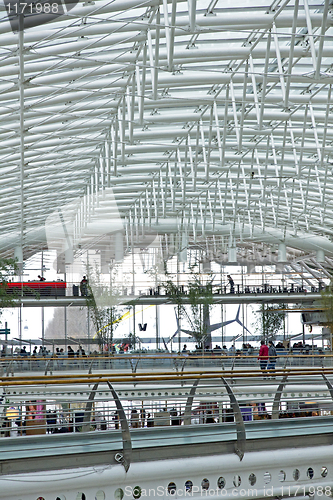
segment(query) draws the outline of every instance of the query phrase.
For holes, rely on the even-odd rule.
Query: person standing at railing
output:
[[[27,351],[26,350],[26,346],[23,346],[23,347],[20,352],[20,355],[24,357],[27,357],[28,355]]]
[[[81,296],[88,296],[88,280],[85,275],[83,277],[80,283],[80,290]]]
[[[214,418],[211,410],[208,410],[206,414],[205,423],[209,424],[211,423],[215,423],[215,419]]]
[[[274,375],[275,372],[275,367],[277,356],[277,352],[274,345],[272,341],[269,341],[269,350],[268,348],[269,360],[267,366],[267,371]]]
[[[148,413],[147,416],[147,427],[154,427],[154,417],[150,415],[152,414]]]
[[[227,275],[227,278],[229,283],[230,289],[230,293],[233,294],[234,294],[234,281],[230,275]]]
[[[74,350],[70,347],[72,346],[68,346],[68,357],[74,358],[75,352],[74,354]]]
[[[178,414],[177,410],[173,407],[170,411],[171,425],[180,425],[181,423],[181,421],[178,415]]]
[[[182,350],[182,354],[187,354],[188,353],[187,346],[185,343]]]
[[[86,355],[85,351],[82,347],[81,344],[78,349],[76,355],[77,353],[77,357],[85,357]]]
[[[102,417],[101,421],[100,422],[100,430],[107,430],[107,419],[106,421],[105,417]],[[119,429],[119,425],[118,423],[118,427]]]
[[[139,414],[137,410],[136,409],[132,409],[131,414],[131,427],[134,428],[139,428],[140,426]]]
[[[267,345],[266,345],[264,340],[262,340],[259,352],[258,359],[260,364],[260,368],[264,374],[266,370],[268,361],[268,356],[269,350]]]
[[[52,433],[50,434],[56,433],[57,418],[57,414],[56,411],[54,411],[48,410],[46,413],[47,431],[47,433]]]
[[[118,411],[116,411],[113,416],[114,426],[115,424],[115,429],[119,429],[119,416]]]
[[[232,344],[227,354],[231,355],[229,356],[233,356],[237,353],[236,352],[235,344]]]

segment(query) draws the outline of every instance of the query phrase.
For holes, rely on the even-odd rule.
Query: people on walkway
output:
[[[205,423],[209,424],[211,423],[215,423],[215,419],[214,418],[211,410],[208,410],[206,414],[206,416]]]
[[[172,425],[181,425],[181,419],[179,418],[178,413],[175,407],[174,407],[170,410],[171,424]]]
[[[115,427],[115,429],[119,429],[119,416],[118,411],[115,411],[114,416],[113,414],[113,419]]]
[[[231,276],[229,275],[227,275],[227,278],[229,283],[230,289],[230,293],[233,294],[234,294],[234,282]]]
[[[265,373],[267,368],[268,358],[268,352],[269,350],[267,345],[266,345],[264,340],[262,340],[259,352],[258,359],[260,364],[260,368],[265,375]]]
[[[50,434],[56,433],[57,417],[57,412],[55,411],[48,410],[46,413],[47,429],[47,433],[52,433]]]
[[[27,357],[28,355],[27,351],[26,350],[26,346],[23,346],[21,350],[20,351],[20,355],[24,357]]]
[[[68,346],[67,351],[68,349],[68,357],[74,358],[75,352],[74,354],[74,350],[70,347],[72,346]]]
[[[228,354],[231,355],[235,355],[236,351],[235,345],[233,344],[232,344],[229,349]]]
[[[147,413],[147,427],[154,427],[154,420],[153,415],[152,417],[150,413]]]
[[[80,344],[76,354],[78,358],[79,357],[85,357],[86,355],[85,351]]]
[[[132,409],[131,414],[131,427],[134,428],[139,428],[140,426],[139,414],[137,410],[136,409]]]
[[[83,276],[83,277],[80,283],[80,290],[81,296],[88,296],[88,281],[86,277],[87,276]]]
[[[277,352],[273,342],[271,341],[269,341],[268,352],[269,358],[267,366],[267,371],[274,375],[275,372],[275,368],[277,356]]]

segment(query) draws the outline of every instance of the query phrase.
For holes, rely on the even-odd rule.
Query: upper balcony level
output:
[[[212,293],[211,300],[212,304],[237,304],[242,303],[247,304],[264,302],[285,303],[310,304],[321,299],[321,293],[325,287],[320,283],[316,286],[305,284],[299,287],[293,284],[273,285],[266,283],[259,285],[245,285],[237,284],[231,291],[229,287],[216,285],[211,289]],[[82,295],[77,284],[59,280],[57,281],[45,281],[13,282],[8,284],[8,294],[15,294],[14,303],[18,306],[22,305],[26,307],[57,306],[66,306],[71,305],[86,306],[87,291]],[[159,305],[175,303],[175,299],[166,293],[164,287],[146,288],[144,284],[133,287],[120,287],[119,294],[115,297],[119,305],[125,304],[138,305],[154,304]],[[188,290],[186,285],[179,285],[179,296],[184,304],[189,303]],[[99,292],[103,293],[108,291],[101,286]]]

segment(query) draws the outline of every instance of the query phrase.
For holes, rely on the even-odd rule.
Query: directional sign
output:
[[[2,334],[9,335],[10,333],[10,329],[6,328],[4,329],[0,329],[0,334]]]

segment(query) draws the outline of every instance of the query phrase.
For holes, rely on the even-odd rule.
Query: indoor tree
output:
[[[123,314],[122,308],[118,305],[119,301],[119,293],[112,285],[106,286],[102,281],[98,267],[94,268],[94,269],[89,265],[86,273],[88,277],[88,294],[86,297],[86,303],[88,308],[88,312],[93,322],[98,343],[100,349],[102,352],[105,345],[112,345],[114,338],[114,333],[119,324]],[[115,282],[111,278],[111,283]]]
[[[212,279],[208,280],[206,284],[201,283],[199,273],[195,272],[192,267],[191,272],[191,279],[187,282],[188,292],[186,296],[177,285],[169,278],[163,285],[166,293],[176,305],[179,320],[186,319],[192,331],[181,329],[183,331],[190,334],[201,348],[204,349],[205,343],[209,335],[209,316],[213,301],[212,287],[211,285]],[[186,301],[183,300],[186,297]]]
[[[0,315],[3,313],[2,309],[6,307],[12,307],[15,303],[15,298],[17,298],[17,292],[10,290],[10,294],[8,287],[9,280],[18,273],[19,269],[16,259],[8,258],[0,258]]]
[[[262,303],[259,308],[259,310],[254,313],[256,317],[256,321],[253,325],[256,331],[262,338],[266,343],[270,340],[275,340],[278,333],[284,331],[286,314],[285,311],[286,307],[285,304],[272,304]]]

